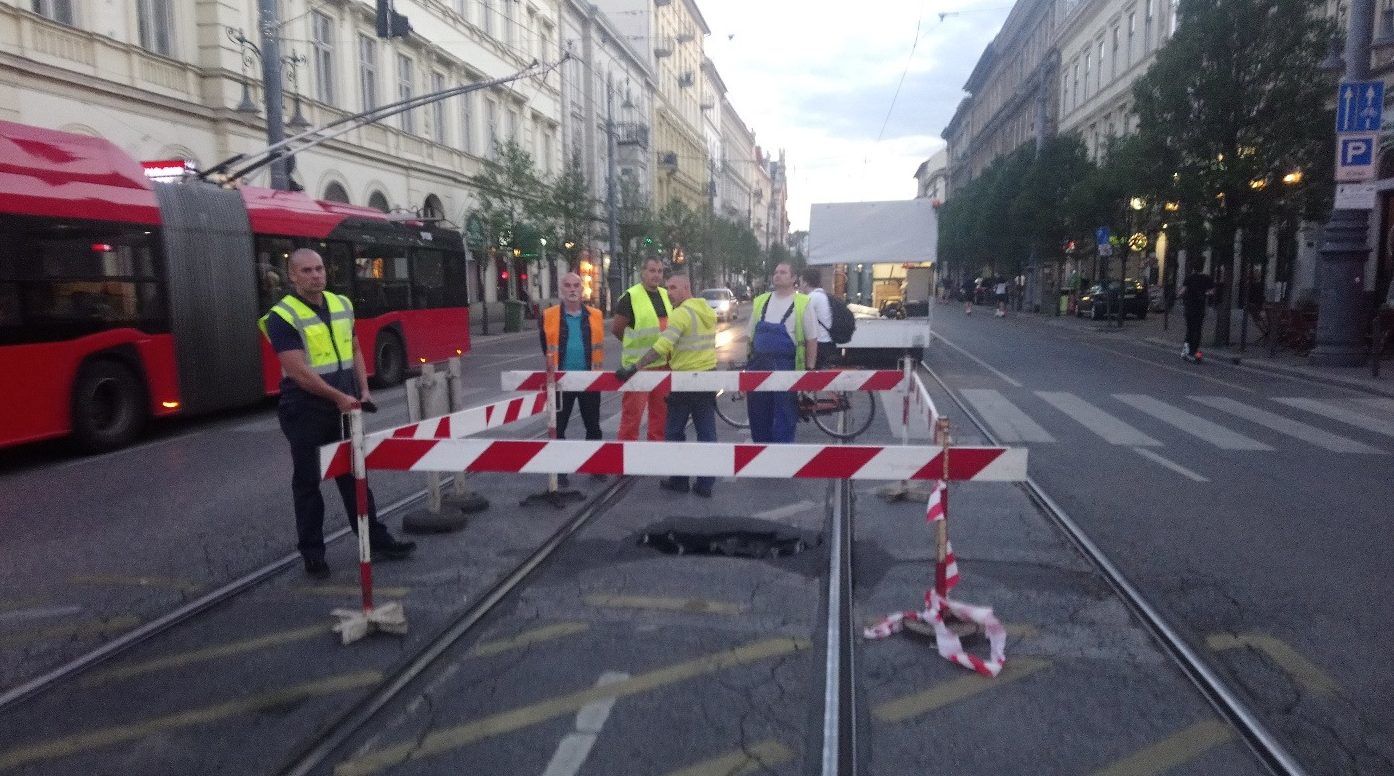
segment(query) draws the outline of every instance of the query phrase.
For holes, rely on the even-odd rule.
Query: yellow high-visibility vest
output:
[[[690,298],[671,312],[667,328],[662,332],[654,346],[655,351],[668,358],[669,367],[674,371],[705,371],[715,369],[717,363],[715,338],[716,328],[715,314],[705,300],[700,298]]]
[[[624,331],[622,343],[621,365],[626,367],[635,364],[656,342],[663,329],[660,317],[666,319],[669,315],[672,308],[665,288],[657,288],[664,307],[661,315],[654,307],[647,291],[642,284],[636,284],[626,291],[630,298],[634,319]],[[646,367],[650,369],[665,368],[665,364],[659,361]]]
[[[309,366],[314,372],[322,376],[345,370],[352,370],[354,366],[354,315],[351,300],[325,290],[324,297],[330,313],[330,325],[326,325],[315,310],[293,294],[286,295],[257,322],[263,335],[267,335],[267,320],[271,314],[276,314],[297,330],[304,342]]]

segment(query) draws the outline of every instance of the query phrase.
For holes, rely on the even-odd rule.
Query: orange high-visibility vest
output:
[[[589,334],[589,341],[582,344],[592,370],[602,370],[604,355],[604,330],[601,310],[587,305],[583,305],[583,316],[581,324],[582,335]],[[542,325],[543,346],[549,365],[554,369],[560,369],[560,359],[564,346],[562,338],[567,330],[562,320],[562,305],[555,305],[544,310]]]

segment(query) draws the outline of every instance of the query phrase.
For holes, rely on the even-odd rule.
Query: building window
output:
[[[460,96],[461,112],[461,149],[467,153],[474,153],[474,135],[475,93],[469,92]]]
[[[485,99],[485,116],[488,146],[486,153],[490,159],[497,159],[499,155],[499,145],[500,139],[498,134],[497,111],[497,103],[490,99]]]
[[[553,172],[553,139],[550,129],[543,128],[539,130],[541,135],[541,149],[540,154],[542,158],[542,167],[544,172],[550,176]]]
[[[1152,47],[1152,24],[1154,16],[1154,4],[1155,0],[1145,0],[1143,47],[1144,52],[1150,51]]]
[[[1080,64],[1076,61],[1073,66],[1073,86],[1071,92],[1071,108],[1077,107],[1079,99],[1080,69]]]
[[[164,56],[172,56],[173,15],[172,0],[138,0],[137,5],[139,39],[141,47],[154,53]]]
[[[376,41],[371,37],[359,34],[360,94],[362,110],[373,110],[378,107],[377,76],[378,67]]]
[[[514,109],[508,109],[506,116],[505,137],[506,141],[521,145],[521,140],[519,135],[520,127],[520,116],[518,111]]]
[[[399,54],[397,71],[398,77],[398,101],[410,100],[413,96],[413,62],[408,56]],[[405,133],[415,133],[414,110],[408,110],[400,114],[400,127]]]
[[[1103,83],[1102,79],[1104,71],[1105,49],[1105,41],[1101,38],[1098,42],[1097,51],[1098,55],[1097,68],[1097,76],[1096,91],[1102,90]]]
[[[74,7],[74,0],[33,0],[32,8],[34,12],[52,20],[70,26],[76,26],[76,17]]]
[[[1170,0],[1169,36],[1175,34],[1179,21],[1179,0]]]
[[[493,38],[495,34],[495,18],[494,0],[481,0],[480,4],[481,26],[486,35]]]
[[[373,191],[370,195],[367,203],[369,207],[385,213],[389,212],[390,208],[387,198],[381,191]]]
[[[1116,78],[1118,70],[1119,53],[1120,43],[1120,32],[1119,27],[1115,26],[1112,29],[1111,68],[1110,72],[1111,78]]]
[[[548,58],[555,56],[553,49],[551,26],[545,23],[540,26],[539,39],[539,57],[544,63],[552,60]]]
[[[1083,82],[1084,88],[1084,97],[1087,98],[1091,71],[1091,57],[1090,53],[1086,52],[1084,58],[1083,72],[1084,74]]]
[[[446,106],[444,100],[436,100],[432,105],[432,129],[434,141],[445,145],[447,137],[447,125]],[[438,93],[445,90],[445,75],[434,71],[431,76],[431,92]]]
[[[1127,63],[1130,68],[1133,61],[1134,44],[1136,27],[1136,13],[1131,11],[1128,15],[1127,50]]]
[[[350,200],[346,190],[340,183],[331,181],[326,187],[321,198],[324,201],[349,204]]]
[[[502,0],[504,8],[502,36],[508,48],[513,49],[515,53],[518,42],[518,23],[515,17],[515,3],[508,0]]]
[[[318,11],[311,11],[312,39],[316,98],[326,104],[335,105],[334,40],[334,23],[330,17]]]

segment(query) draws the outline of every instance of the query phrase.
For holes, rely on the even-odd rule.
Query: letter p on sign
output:
[[[1338,137],[1336,180],[1342,182],[1362,182],[1373,180],[1375,171],[1378,145],[1377,135],[1371,134],[1343,134]]]

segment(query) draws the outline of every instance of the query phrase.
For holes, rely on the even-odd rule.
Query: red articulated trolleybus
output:
[[[367,369],[380,385],[399,382],[410,364],[450,358],[469,350],[466,253],[460,233],[426,223],[392,218],[374,209],[314,200],[304,194],[248,187],[229,189],[202,182],[170,183],[148,180],[140,163],[102,139],[0,121],[0,418],[0,447],[70,435],[87,451],[111,450],[131,442],[151,417],[197,414],[254,403],[279,389],[279,363],[256,326],[256,319],[289,290],[286,262],[293,249],[311,246],[323,255],[331,289],[353,299]]]

